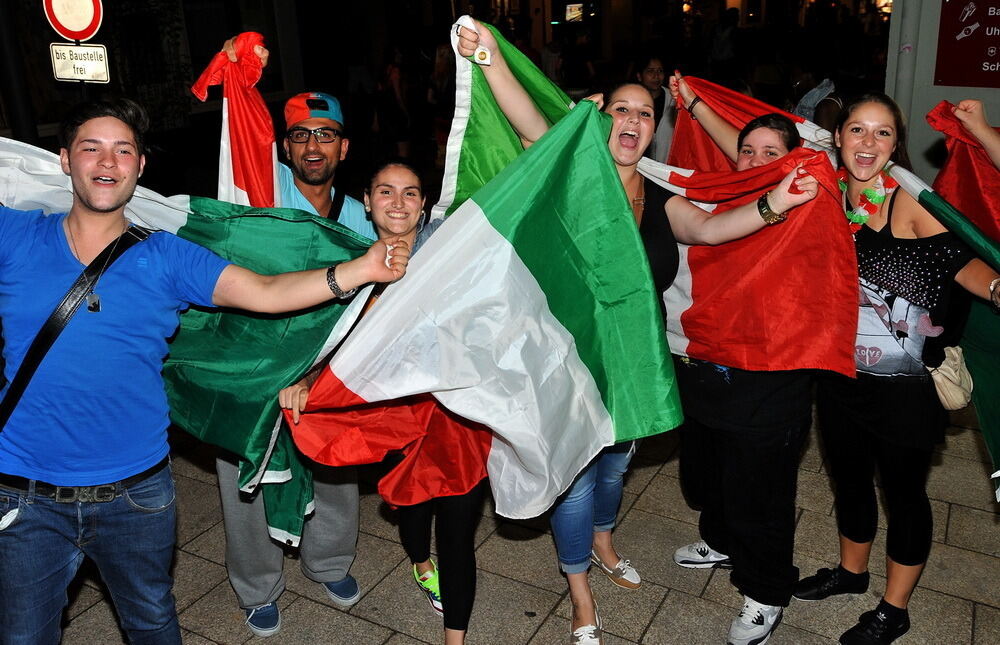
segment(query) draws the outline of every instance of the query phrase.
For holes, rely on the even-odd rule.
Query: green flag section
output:
[[[302,515],[311,499],[310,471],[302,465],[279,421],[278,390],[298,380],[314,364],[346,306],[336,302],[294,315],[267,315],[246,313],[190,310],[182,316],[180,331],[172,344],[164,371],[173,422],[195,436],[242,457],[240,488],[252,492],[261,482],[272,535],[282,541],[295,543],[301,531]],[[263,274],[319,268],[362,255],[371,242],[326,219],[290,209],[258,209],[192,196],[186,221],[176,234],[197,243],[242,266]],[[292,482],[279,487],[267,484]]]
[[[473,29],[475,23],[467,16],[463,16],[452,30],[452,45],[456,52],[456,97],[454,118],[447,145],[445,170],[439,202],[432,208],[432,219],[449,215],[476,191],[506,167],[508,163],[523,151],[521,141],[497,104],[479,66],[457,55],[457,24]],[[527,92],[544,118],[552,125],[568,113],[572,103],[568,96],[547,78],[525,55],[503,38],[493,26],[486,25],[496,37],[499,47],[513,74]]]
[[[635,221],[607,146],[611,118],[584,101],[454,212],[413,256],[406,277],[389,287],[346,340],[311,390],[306,414],[292,430],[298,447],[311,458],[334,465],[377,460],[388,450],[409,449],[419,442],[396,423],[384,423],[384,434],[373,437],[373,425],[358,418],[406,418],[400,399],[428,393],[454,414],[488,427],[494,433],[486,462],[498,514],[515,518],[533,517],[545,511],[604,446],[676,428],[682,416],[657,294]],[[398,483],[400,497],[413,498],[402,486],[427,487],[425,476]],[[461,465],[434,464],[435,472],[466,471]],[[429,431],[418,450],[426,450],[436,436]],[[406,460],[420,460],[411,450]]]

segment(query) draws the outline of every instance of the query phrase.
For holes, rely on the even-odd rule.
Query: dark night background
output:
[[[56,152],[55,125],[84,96],[125,95],[142,102],[154,121],[143,185],[167,195],[182,193],[214,196],[216,190],[221,90],[214,87],[205,105],[196,101],[188,89],[226,38],[248,29],[263,33],[272,56],[259,87],[278,124],[284,99],[303,90],[323,90],[340,97],[351,142],[348,157],[338,171],[337,184],[357,196],[375,159],[405,153],[423,173],[431,201],[440,171],[453,97],[453,62],[448,37],[454,14],[468,13],[500,26],[508,38],[538,62],[562,59],[556,80],[575,97],[634,77],[635,60],[648,53],[660,57],[666,68],[704,77],[747,92],[780,107],[790,107],[805,90],[827,75],[837,79],[838,87],[883,88],[888,19],[876,0],[786,0],[696,1],[610,0],[582,3],[582,22],[565,23],[566,2],[543,0],[471,2],[444,0],[368,0],[361,2],[298,0],[104,0],[104,22],[91,43],[107,45],[111,79],[108,85],[54,81],[47,46],[62,40],[45,20],[41,0],[1,0],[0,35],[3,41],[0,83],[0,134],[31,142]],[[738,6],[738,23],[727,29],[727,6]]]

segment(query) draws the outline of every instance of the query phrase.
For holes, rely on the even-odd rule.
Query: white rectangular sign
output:
[[[102,45],[76,45],[60,43],[50,43],[50,50],[54,76],[56,80],[73,81],[81,81],[95,83],[109,83],[109,69],[106,46]]]

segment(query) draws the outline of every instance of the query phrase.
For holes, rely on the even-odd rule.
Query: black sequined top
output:
[[[923,372],[923,364],[937,365],[941,360],[923,355],[925,338],[940,336],[943,331],[939,326],[944,317],[955,276],[974,256],[971,250],[952,233],[944,232],[930,237],[913,239],[895,238],[891,233],[892,200],[889,204],[887,222],[879,232],[865,225],[854,235],[861,286],[861,319],[859,323],[858,347],[875,346],[870,337],[882,324],[882,333],[892,338],[912,355],[916,363],[909,368],[886,371],[886,366],[876,366],[878,356],[874,350],[866,356],[858,356],[858,370],[879,374]],[[867,342],[862,338],[866,317],[869,321]]]

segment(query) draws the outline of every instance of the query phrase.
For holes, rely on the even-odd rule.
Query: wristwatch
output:
[[[770,206],[768,199],[770,191],[761,195],[757,202],[757,208],[760,215],[764,222],[768,225],[772,225],[784,221],[787,217],[787,213],[776,213]]]

